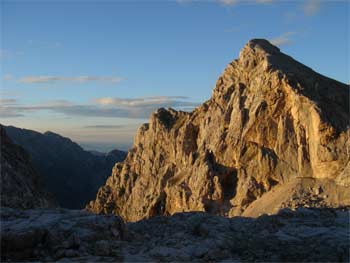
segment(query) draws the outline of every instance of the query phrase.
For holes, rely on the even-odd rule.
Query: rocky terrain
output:
[[[266,40],[256,39],[248,42],[240,53],[239,58],[228,64],[222,75],[218,79],[211,98],[192,112],[184,112],[171,109],[160,109],[151,116],[150,121],[139,128],[133,146],[124,162],[116,164],[105,185],[99,189],[96,199],[87,205],[87,209],[96,213],[105,214],[111,213],[122,216],[126,221],[135,221],[159,215],[171,215],[178,212],[195,211],[203,211],[218,215],[229,216],[243,215],[256,216],[262,213],[273,213],[284,207],[333,207],[350,206],[350,169],[349,86],[321,75],[284,54]]]
[[[5,127],[9,137],[17,144],[23,147],[30,155],[34,166],[41,174],[44,185],[55,197],[61,207],[75,209],[79,209],[84,207],[86,203],[95,197],[98,189],[102,185],[110,174],[115,163],[124,160],[126,153],[121,151],[115,150],[107,154],[99,155],[83,150],[80,146],[69,139],[61,136],[52,132],[41,133],[30,130],[17,128],[12,126]]]
[[[97,215],[87,212],[61,209],[49,210],[32,210],[20,211],[4,207],[1,211],[1,261],[27,261],[92,262],[349,262],[349,213],[340,209],[312,209],[300,208],[295,211],[284,209],[274,216],[263,215],[256,219],[241,217],[227,218],[199,212],[180,213],[167,217],[156,217],[134,223],[124,224],[120,217],[109,215]]]
[[[118,252],[119,246],[112,246],[124,237],[125,233],[125,226],[122,220],[115,216],[100,216],[77,210],[54,209],[50,210],[26,210],[22,211],[9,208],[2,207],[1,212],[1,257],[2,261],[32,261],[39,260],[50,261],[57,260],[61,258],[74,258],[88,256],[90,261],[94,259],[92,256],[112,256],[115,258],[122,254]],[[108,244],[118,251],[105,251]]]
[[[50,194],[43,189],[41,179],[31,162],[28,153],[21,147],[12,143],[10,139],[7,135],[4,127],[0,125],[0,137],[1,141],[0,148],[0,167],[1,181],[0,185],[1,191],[1,195],[0,199],[1,207],[11,207],[20,209],[37,208],[54,207],[56,203]]]

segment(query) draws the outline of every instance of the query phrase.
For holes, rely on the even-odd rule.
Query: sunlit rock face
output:
[[[50,194],[47,193],[42,185],[40,176],[33,166],[28,153],[21,147],[12,143],[10,139],[7,135],[4,128],[0,124],[0,140],[1,138],[0,148],[1,156],[0,154],[1,188],[0,208],[7,207],[20,209],[41,208],[53,207],[57,205]]]
[[[310,178],[314,182],[305,187],[290,189],[288,198],[310,194],[326,180],[330,186],[316,195],[322,200],[322,206],[336,206],[349,205],[349,155],[350,151],[349,134],[349,86],[323,76],[286,55],[266,40],[255,39],[248,42],[241,51],[239,58],[228,64],[222,75],[218,79],[211,98],[192,112],[184,112],[171,109],[160,109],[151,116],[149,124],[145,124],[139,128],[133,146],[124,162],[115,164],[112,174],[107,180],[105,185],[99,189],[96,200],[87,205],[87,209],[97,213],[113,213],[121,216],[128,221],[134,221],[158,215],[167,215],[185,211],[203,211],[226,216],[240,215],[252,205],[270,192],[300,178]],[[285,200],[275,204],[268,212],[289,204]],[[329,198],[338,191],[340,196]]]

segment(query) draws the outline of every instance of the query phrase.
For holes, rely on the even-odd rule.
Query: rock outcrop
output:
[[[349,157],[350,150],[349,107],[349,86],[321,75],[284,54],[276,47],[265,40],[254,39],[248,42],[242,50],[238,59],[230,63],[218,79],[211,98],[192,112],[184,112],[171,109],[160,109],[151,116],[150,123],[140,127],[135,138],[134,145],[124,162],[116,164],[111,175],[104,186],[99,189],[96,199],[87,205],[88,210],[98,213],[113,213],[121,216],[128,221],[134,221],[158,215],[167,215],[185,211],[203,211],[226,216],[240,215],[257,200],[264,197],[272,190],[298,178],[312,178],[316,186],[326,180],[330,190],[336,187],[342,192],[340,200],[333,197],[331,202],[326,198],[322,206],[341,206],[350,204]],[[284,199],[269,210],[275,210],[289,204]],[[303,194],[310,195],[315,189],[303,189]],[[294,197],[295,191],[291,189],[289,199]]]
[[[40,176],[33,166],[27,152],[21,147],[12,143],[10,139],[7,135],[4,127],[0,125],[0,139],[1,137],[0,158],[1,189],[0,206],[2,210],[5,207],[10,207],[20,209],[53,207],[57,204],[52,197],[44,189]]]
[[[50,262],[54,261],[65,262],[247,262],[349,262],[349,251],[348,247],[349,233],[349,216],[348,211],[329,209],[310,209],[300,208],[295,211],[288,209],[283,209],[276,215],[270,216],[264,215],[256,219],[239,217],[231,218],[226,218],[199,212],[179,213],[169,217],[156,217],[134,223],[124,224],[119,217],[111,215],[95,215],[84,211],[54,210],[35,210],[17,211],[13,209],[1,209],[1,261]]]
[[[39,171],[45,186],[54,196],[61,207],[76,209],[80,209],[84,207],[88,201],[95,197],[99,187],[102,186],[110,174],[115,163],[124,160],[126,156],[125,152],[114,150],[107,154],[102,154],[98,155],[84,150],[77,144],[69,139],[52,132],[41,133],[26,129],[22,129],[11,126],[5,126],[6,132],[13,142],[23,147],[30,155],[34,166]]]

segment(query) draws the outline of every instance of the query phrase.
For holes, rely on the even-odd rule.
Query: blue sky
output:
[[[42,131],[50,130],[69,137],[86,147],[105,151],[117,147],[125,149],[131,145],[136,130],[140,123],[146,122],[150,113],[160,106],[184,109],[190,109],[209,98],[216,80],[228,63],[237,57],[240,50],[250,38],[265,38],[274,42],[286,53],[323,74],[349,84],[349,1],[279,1],[259,0],[245,1],[233,0],[211,1],[87,1],[3,1],[1,3],[1,48],[0,52],[1,72],[1,90],[0,123]]]

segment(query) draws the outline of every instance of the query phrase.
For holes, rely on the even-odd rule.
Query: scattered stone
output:
[[[102,256],[108,256],[112,253],[111,252],[110,246],[108,241],[104,240],[100,240],[95,243],[95,255]]]
[[[1,260],[16,262],[20,261],[33,262],[43,261],[76,262],[226,262],[253,262],[278,262],[285,261],[300,262],[304,261],[313,262],[349,262],[348,241],[350,237],[349,230],[349,211],[344,209],[300,208],[293,211],[287,208],[282,210],[276,215],[264,215],[257,219],[240,217],[226,218],[198,212],[186,213],[179,213],[169,217],[154,217],[150,219],[124,225],[120,218],[115,216],[95,215],[82,211],[65,210],[61,209],[20,211],[7,208],[1,208]],[[116,235],[111,232],[112,228],[121,234]],[[65,222],[65,228],[60,222]]]
[[[56,209],[44,210],[29,210],[19,211],[11,208],[1,207],[1,259],[6,260],[19,261],[33,259],[57,260],[63,258],[79,257],[85,254],[100,256],[109,256],[110,252],[109,241],[116,243],[124,237],[126,232],[124,223],[120,217],[114,216],[101,216],[92,214],[88,212],[75,210]],[[117,235],[109,230],[112,228],[120,233]]]

